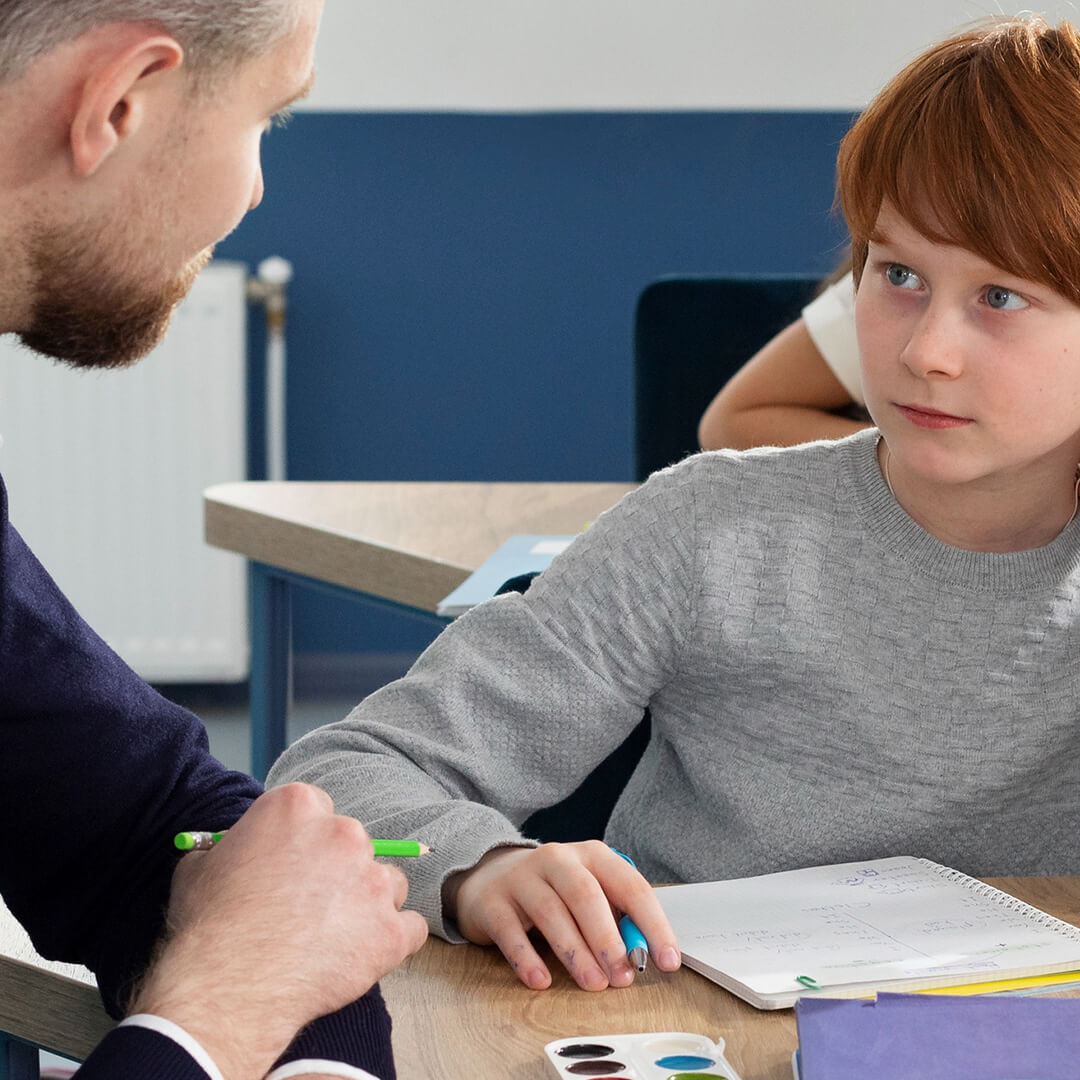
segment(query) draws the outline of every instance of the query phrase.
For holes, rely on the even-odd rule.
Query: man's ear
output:
[[[93,67],[79,90],[69,134],[73,165],[76,175],[83,178],[93,174],[125,138],[136,132],[143,121],[152,92],[160,83],[149,78],[159,72],[179,68],[183,60],[183,49],[171,36],[160,34],[150,35],[141,27],[131,26],[135,38],[114,51],[92,56]]]

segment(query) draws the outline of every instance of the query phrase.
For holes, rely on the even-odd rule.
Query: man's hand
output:
[[[423,943],[428,931],[417,913],[401,911],[408,885],[398,869],[374,862],[370,840],[358,821],[334,814],[331,799],[318,788],[294,783],[262,795],[212,851],[184,856],[174,875],[166,939],[133,1005],[133,1011],[153,1013],[176,1022],[200,1042],[230,1080],[260,1080],[302,1026],[355,1000]]]
[[[649,884],[638,871],[599,840],[568,844],[545,844],[535,848],[500,848],[488,853],[473,869],[449,879],[443,900],[465,938],[481,944],[496,943],[521,980],[532,989],[548,988],[552,976],[527,935],[533,926],[541,932],[569,973],[584,990],[628,986],[635,977],[619,933],[613,907],[631,916],[647,939],[653,961],[661,970],[675,970],[681,963],[675,936]]]

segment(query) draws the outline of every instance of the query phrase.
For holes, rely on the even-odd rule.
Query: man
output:
[[[328,796],[301,784],[263,795],[253,779],[227,770],[210,756],[202,724],[140,681],[79,618],[12,527],[0,482],[0,820],[5,826],[0,892],[45,955],[84,963],[96,972],[107,1009],[128,1018],[103,1041],[80,1070],[80,1080],[143,1076],[176,1080],[393,1076],[388,1019],[375,982],[420,945],[426,933],[419,915],[401,912],[406,883],[397,871],[374,863],[368,835],[355,821],[334,815]],[[0,331],[17,333],[32,348],[84,368],[131,364],[155,344],[211,248],[262,196],[259,141],[271,118],[308,89],[322,0],[0,0]],[[169,843],[177,830],[229,829],[215,850],[178,858]]]

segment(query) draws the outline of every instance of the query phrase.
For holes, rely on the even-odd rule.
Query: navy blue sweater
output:
[[[9,522],[6,490],[0,478],[0,818],[6,834],[0,864],[0,893],[44,957],[83,964],[96,974],[105,1007],[114,1018],[124,1014],[134,982],[146,966],[161,929],[176,859],[170,837],[193,824],[218,831],[234,823],[262,789],[251,777],[227,769],[210,755],[205,728],[194,715],[165,699],[137,676],[82,620]],[[313,1057],[349,1062],[384,1078],[393,1078],[389,1019],[377,987],[357,1003],[308,1027],[282,1060]],[[80,1080],[151,1076],[159,1080],[186,1080],[206,1075],[192,1060],[155,1033],[122,1028],[108,1036],[79,1072]],[[79,543],[78,523],[72,523],[71,544]]]

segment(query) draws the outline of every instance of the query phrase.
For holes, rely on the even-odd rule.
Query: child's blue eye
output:
[[[886,270],[886,277],[893,286],[906,289],[917,289],[921,283],[916,273],[904,264],[890,263]]]
[[[985,297],[988,306],[997,310],[1018,310],[1028,306],[1027,302],[1018,294],[1006,288],[998,286],[991,286],[986,290]]]

